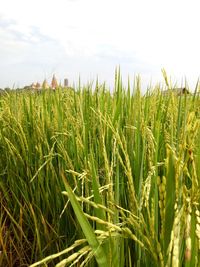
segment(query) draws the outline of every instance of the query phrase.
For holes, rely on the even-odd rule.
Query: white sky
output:
[[[37,80],[41,82],[46,77],[49,81],[54,72],[60,80],[68,76],[70,82],[77,81],[79,73],[83,82],[94,79],[98,75],[102,81],[106,80],[109,85],[113,84],[115,67],[120,64],[124,80],[126,80],[128,73],[132,79],[136,74],[141,74],[144,86],[151,81],[162,81],[161,70],[164,67],[173,80],[180,84],[186,77],[189,83],[193,88],[200,74],[200,37],[199,33],[200,19],[199,13],[200,7],[200,0],[83,0],[10,0],[0,1],[0,87],[11,86],[23,86]]]

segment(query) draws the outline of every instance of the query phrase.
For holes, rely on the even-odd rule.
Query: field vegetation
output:
[[[194,94],[177,96],[173,93],[173,89],[164,72],[165,85],[148,89],[145,95],[141,93],[140,79],[136,78],[132,89],[129,82],[125,88],[119,70],[116,75],[114,92],[109,91],[104,84],[79,86],[74,90],[44,90],[39,93],[10,91],[0,96],[0,266],[46,266],[131,267],[153,266],[158,267],[200,266],[200,128],[200,101],[197,86]],[[166,95],[162,94],[162,89],[168,89],[170,93]]]

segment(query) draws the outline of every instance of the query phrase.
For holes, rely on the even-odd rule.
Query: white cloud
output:
[[[49,54],[50,58],[53,54],[53,48],[60,52],[58,65],[69,68],[69,72],[74,78],[75,74],[71,72],[70,68],[76,72],[77,66],[77,77],[79,70],[85,78],[90,72],[96,75],[95,71],[101,71],[107,80],[113,74],[116,64],[121,64],[125,73],[136,73],[140,72],[146,79],[152,77],[161,78],[160,69],[164,66],[168,72],[178,79],[185,75],[192,81],[196,80],[199,74],[199,70],[200,54],[199,53],[200,39],[198,35],[199,15],[199,4],[197,0],[175,0],[101,0],[70,0],[42,0],[29,1],[23,0],[7,0],[1,5],[0,18],[0,27],[2,22],[11,21],[3,35],[5,43],[0,46],[5,53],[5,46],[9,43],[10,49],[16,47],[19,57],[23,54],[24,46],[29,46],[33,51],[37,51],[38,47],[36,44],[42,43],[44,48],[45,38],[46,38],[45,55]],[[70,67],[66,63],[65,60],[71,63]],[[2,28],[0,34],[2,41]],[[78,59],[82,62],[78,65]],[[106,65],[106,73],[103,71]],[[50,69],[56,66],[49,66]],[[47,49],[49,43],[50,49]],[[53,39],[55,43],[52,45]]]

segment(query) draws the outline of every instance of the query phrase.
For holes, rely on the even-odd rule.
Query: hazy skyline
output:
[[[59,79],[68,78],[70,82],[77,81],[79,74],[83,82],[94,80],[98,74],[101,81],[105,81],[109,84],[113,84],[115,67],[120,65],[124,80],[129,76],[133,79],[134,75],[140,74],[145,85],[151,81],[156,82],[162,81],[161,68],[165,68],[168,74],[179,83],[186,77],[189,83],[193,88],[200,74],[200,55],[199,51],[200,39],[198,32],[199,20],[199,9],[200,5],[197,0],[186,1],[160,0],[131,0],[57,0],[29,1],[23,0],[8,0],[1,3],[0,18],[0,87],[24,86],[35,81],[41,81],[45,78],[50,79],[54,72]]]

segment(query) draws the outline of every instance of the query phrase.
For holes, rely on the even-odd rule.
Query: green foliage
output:
[[[200,243],[199,179],[200,173],[199,118],[200,118],[198,86],[194,96],[176,96],[164,70],[163,71],[167,89],[172,90],[165,96],[159,86],[149,89],[146,95],[142,95],[139,78],[135,78],[134,89],[123,87],[120,71],[116,71],[116,79],[114,92],[107,90],[105,84],[100,85],[97,80],[94,90],[90,84],[72,91],[59,89],[55,91],[43,90],[39,93],[10,91],[0,95],[0,249],[0,266],[106,266],[111,267],[138,266],[198,266],[200,261],[199,255]]]

